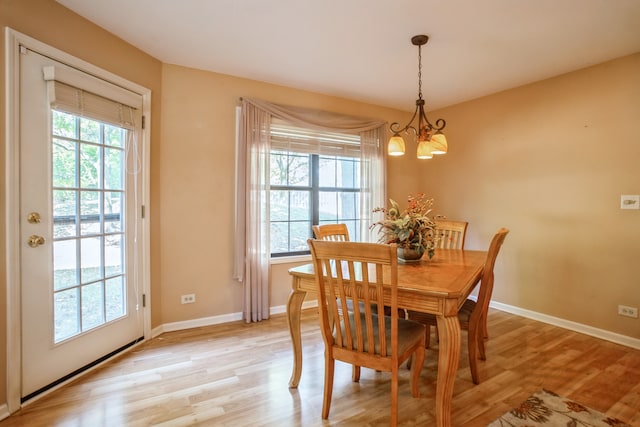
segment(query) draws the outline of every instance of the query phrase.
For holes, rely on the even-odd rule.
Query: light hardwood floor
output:
[[[304,357],[301,383],[298,389],[289,389],[287,385],[291,371],[292,350],[285,316],[280,315],[258,324],[248,325],[242,322],[165,333],[77,380],[28,405],[18,413],[0,422],[0,427],[21,426],[37,427],[44,426],[207,426],[383,426],[389,424],[389,374],[363,369],[360,383],[351,383],[351,366],[337,363],[331,412],[328,421],[321,421],[323,374],[323,346],[315,310],[306,310],[301,318]],[[640,351],[492,309],[489,316],[490,339],[487,344],[487,362],[480,362],[480,386],[472,383],[464,344],[453,398],[452,426],[484,426],[540,389],[544,388],[640,427]],[[428,350],[420,384],[421,398],[411,398],[408,370],[402,368],[399,389],[399,416],[401,425],[434,426],[434,404],[437,342],[432,338],[433,349]]]

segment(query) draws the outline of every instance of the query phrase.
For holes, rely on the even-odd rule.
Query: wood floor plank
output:
[[[27,405],[19,412],[0,422],[0,427],[89,426],[231,426],[382,426],[390,424],[390,374],[363,369],[360,383],[351,382],[351,367],[337,362],[331,411],[328,421],[321,421],[324,365],[323,346],[316,312],[312,309],[302,313],[303,366],[301,382],[297,389],[287,388],[292,364],[291,342],[284,314],[251,326],[240,322],[166,333],[141,345],[90,373]],[[454,388],[452,420],[454,426],[484,426],[540,389],[545,388],[634,425],[640,425],[640,351],[492,309],[488,317],[490,338],[487,342],[487,360],[479,364],[481,384],[475,386],[471,380],[465,344]],[[409,383],[409,370],[401,369],[399,383],[399,413],[401,425],[433,425],[438,342],[434,333],[421,376],[420,398],[412,398]]]

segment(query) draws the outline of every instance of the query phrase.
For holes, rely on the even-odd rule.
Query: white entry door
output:
[[[140,156],[141,108],[141,97],[27,49],[20,49],[20,148],[21,324],[22,356],[21,399],[26,400],[114,353],[134,343],[144,336],[142,289],[139,261],[139,241],[141,218],[139,196],[142,177]]]

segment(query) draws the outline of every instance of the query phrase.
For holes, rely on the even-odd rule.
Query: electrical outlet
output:
[[[181,296],[181,304],[185,304],[194,303],[196,302],[196,298],[195,294],[186,294]]]
[[[633,318],[638,318],[638,309],[637,307],[633,307],[622,305],[618,305],[618,313],[619,315]]]
[[[621,195],[621,202],[620,209],[631,209],[636,210],[640,209],[640,195]]]

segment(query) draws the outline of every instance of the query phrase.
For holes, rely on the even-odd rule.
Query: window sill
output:
[[[295,256],[279,257],[271,258],[270,263],[272,265],[280,264],[284,264],[300,262],[311,262],[312,260],[311,255],[297,255]]]

